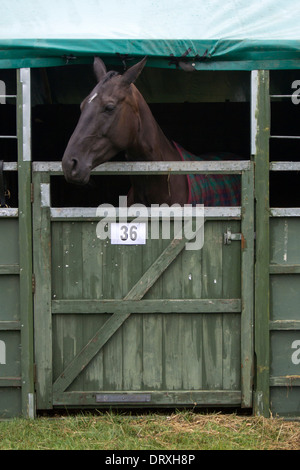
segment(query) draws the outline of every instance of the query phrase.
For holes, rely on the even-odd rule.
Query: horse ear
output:
[[[127,70],[122,76],[122,84],[126,86],[128,86],[136,80],[142,71],[145,65],[147,60],[147,56],[146,56],[139,62]]]
[[[93,67],[94,65],[94,70],[97,80],[100,81],[107,72],[107,71],[106,67],[104,63],[99,57],[95,57]]]

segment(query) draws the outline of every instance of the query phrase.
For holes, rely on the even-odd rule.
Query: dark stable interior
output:
[[[224,101],[215,101],[207,94],[207,101],[202,97],[200,102],[194,95],[191,101],[187,101],[185,92],[177,102],[159,102],[155,94],[149,92],[149,79],[147,83],[149,102],[143,91],[146,83],[141,83],[141,90],[149,104],[154,116],[169,139],[177,142],[196,155],[213,152],[228,152],[236,154],[242,161],[250,158],[250,104],[249,100],[250,80],[250,72],[241,72],[247,88],[244,99],[227,99],[224,92]],[[71,68],[60,68],[46,69],[34,69],[32,75],[32,161],[60,161],[68,141],[77,123],[80,113],[80,102],[91,90],[95,83],[90,66],[80,66]],[[87,186],[77,186],[66,183],[63,176],[51,176],[51,206],[56,207],[96,207],[103,202],[118,205],[118,195],[126,195],[130,187],[130,178],[126,176],[92,176]],[[270,207],[300,207],[300,176],[298,172],[270,172]],[[291,99],[275,99],[271,104],[271,135],[300,135],[299,128],[300,106],[295,105]],[[270,138],[270,161],[300,161],[300,139],[274,139]],[[273,71],[271,75],[271,94],[292,94],[291,83],[300,76],[297,71]],[[0,104],[1,135],[16,135],[16,107],[13,99],[8,99],[6,104]],[[0,139],[0,159],[9,162],[17,161],[17,139]],[[11,197],[7,204],[12,207],[18,207],[17,172],[5,172],[6,187],[10,190]],[[2,76],[7,84],[6,94],[15,93],[15,71],[10,70]],[[66,87],[68,72],[74,88],[78,85],[78,94],[73,98],[70,90],[67,99],[61,99]],[[124,154],[119,154],[114,160],[124,160]],[[237,72],[227,72],[228,80]],[[85,77],[83,87],[80,80]],[[43,93],[39,92],[42,86]],[[220,72],[210,72],[216,74]]]

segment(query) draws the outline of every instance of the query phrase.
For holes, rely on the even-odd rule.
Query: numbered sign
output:
[[[1,364],[5,365],[6,363],[6,345],[4,341],[0,340],[0,364]]]
[[[140,244],[146,244],[146,223],[111,223],[111,244],[133,245]]]

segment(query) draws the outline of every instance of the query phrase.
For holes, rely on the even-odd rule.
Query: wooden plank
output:
[[[251,170],[242,174],[242,215],[241,228],[242,232],[241,249],[241,289],[242,303],[241,326],[241,377],[242,399],[242,407],[247,408],[252,407],[252,400],[254,360],[253,326],[254,320],[254,299],[253,295],[254,275],[253,269],[254,261],[254,173],[253,162],[251,162]]]
[[[109,300],[105,299],[101,300],[52,300],[52,314],[88,314],[111,313],[117,312],[122,313],[177,313],[241,313],[241,299],[175,299],[138,300]]]
[[[241,390],[241,316],[234,313],[228,313],[223,315],[222,325],[223,331],[223,349],[222,353],[223,385],[223,389],[228,390]],[[222,285],[222,293],[223,297],[228,299],[241,297],[241,243],[236,241],[228,245],[223,244],[222,261],[223,274]],[[230,227],[232,233],[241,233],[241,221],[224,221],[222,233],[226,233],[227,229]]]
[[[273,171],[300,171],[300,162],[282,162],[278,161],[276,162],[270,162],[270,170]]]
[[[0,208],[0,217],[2,218],[7,217],[14,218],[18,217],[19,213],[19,209],[15,208]]]
[[[223,336],[222,313],[211,316],[208,314],[204,315],[202,329],[203,373],[203,388],[212,389],[222,389],[223,373],[222,369],[223,363]],[[223,283],[222,285],[223,269],[223,221],[215,221],[205,224],[205,240],[209,240],[209,243],[204,243],[202,256],[203,262],[202,267],[203,271],[202,282],[202,296],[205,298],[222,298]]]
[[[149,315],[143,314],[143,328],[142,332],[143,344],[143,370],[142,375],[143,387],[147,390],[158,390],[161,388],[163,381],[163,371],[164,367],[163,360],[163,315],[157,315],[154,313]],[[162,251],[163,240],[161,239],[155,240],[150,238],[146,249],[143,253],[143,271],[149,268],[155,259],[157,259]],[[162,298],[162,293],[163,285],[161,276],[154,284],[145,296],[145,300],[138,301],[138,303]]]
[[[271,207],[270,212],[271,217],[300,217],[300,208],[272,208]]]
[[[3,171],[17,171],[18,169],[18,167],[17,162],[4,162],[3,165]]]
[[[162,405],[172,405],[177,406],[181,405],[200,406],[206,406],[239,405],[241,401],[241,391],[208,390],[198,391],[193,390],[179,391],[165,390],[167,391],[151,391],[150,395],[150,404],[159,406]],[[124,405],[124,400],[120,402],[120,395],[130,395],[130,392],[94,392],[66,392],[56,394],[54,398],[54,406],[61,406],[76,405],[80,406],[84,405],[101,407],[106,405],[111,407],[113,402],[114,405]],[[97,404],[96,399],[97,395],[109,395],[107,394],[116,395],[116,402],[110,401],[106,404],[102,402]],[[134,391],[134,396],[145,395],[145,392]],[[127,405],[132,407],[134,403],[132,399],[128,399]],[[141,407],[141,403],[137,398],[136,405]]]
[[[300,265],[298,264],[293,265],[289,264],[272,264],[269,266],[269,270],[270,274],[300,274]]]
[[[52,327],[51,304],[51,232],[49,207],[41,207],[41,200],[40,183],[50,183],[50,175],[41,173],[36,173],[33,180],[34,188],[33,221],[33,251],[34,271],[36,280],[34,321],[35,327],[35,360],[39,379],[36,384],[37,409],[52,409],[52,376],[53,372],[52,355]]]
[[[270,321],[270,322],[269,326],[270,330],[284,331],[289,330],[300,330],[300,320],[273,320],[275,321]]]
[[[270,125],[269,77],[269,72],[262,70],[252,71],[252,76],[257,78],[257,86],[252,90],[256,96],[252,113],[252,118],[256,122],[255,143],[255,151],[253,155],[255,163],[255,187],[256,209],[256,253],[255,276],[255,342],[256,364],[256,396],[254,412],[258,415],[269,416],[270,402],[269,379],[270,364],[269,349],[270,340],[269,337],[269,259],[269,147]]]
[[[65,390],[98,352],[108,340],[120,327],[130,315],[130,313],[114,313],[105,324],[104,326],[100,328],[86,346],[80,352],[60,375],[53,385],[53,393],[59,393]],[[146,272],[138,282],[128,293],[123,300],[140,300],[146,293],[163,272],[168,267],[185,245],[186,240],[174,239]]]
[[[285,387],[287,387],[288,390],[294,387],[299,387],[300,385],[300,376],[298,375],[288,375],[286,376],[270,376],[270,386]]]
[[[19,321],[0,321],[0,331],[5,331],[20,330],[21,328],[21,322]]]
[[[86,207],[82,208],[78,207],[58,208],[51,208],[50,210],[51,220],[58,221],[66,220],[79,221],[87,221],[91,222],[100,220],[96,213],[97,209],[94,207]],[[241,219],[241,207],[237,206],[238,207],[204,207],[204,215],[205,219],[211,218],[216,219],[220,218],[237,219]],[[136,217],[136,209],[129,207],[127,217],[128,221]],[[114,211],[115,215],[112,221],[114,221],[119,218],[119,208],[115,208]],[[182,207],[182,213],[178,209],[178,218],[182,221],[182,214],[184,209]],[[150,220],[152,209],[148,208],[148,220]],[[142,220],[141,216],[138,220]]]
[[[20,272],[20,266],[17,264],[13,264],[15,265],[0,265],[0,275],[12,275],[19,274]]]
[[[22,386],[22,382],[21,377],[0,377],[0,389],[6,387],[20,387]]]
[[[124,174],[132,175],[144,173],[145,174],[191,174],[196,173],[215,174],[223,172],[227,174],[237,174],[249,169],[249,161],[217,161],[201,162],[197,161],[183,162],[176,161],[172,162],[155,161],[151,162],[142,162],[106,162],[100,165],[93,170],[92,171],[93,174]],[[63,174],[61,162],[33,162],[33,172],[46,172],[52,174]]]
[[[20,267],[20,306],[21,328],[21,337],[22,353],[21,357],[22,371],[22,412],[24,417],[33,418],[35,414],[34,398],[35,394],[34,383],[34,333],[33,310],[32,277],[32,218],[31,195],[31,121],[30,68],[17,70],[17,123],[18,145],[18,180],[19,202],[19,243],[21,248],[19,261]]]
[[[180,329],[179,320],[176,314],[172,313],[163,316],[163,386],[168,390],[180,390],[184,386],[182,378],[182,373],[184,365],[183,360],[182,341],[183,333]],[[163,273],[162,278],[162,295],[164,299],[172,299],[180,298],[182,294],[182,287],[183,281],[181,273],[182,273],[182,257],[178,255],[174,261],[171,269]],[[193,367],[192,362],[189,366]]]
[[[122,334],[122,352],[120,356],[123,360],[122,368],[123,378],[123,390],[141,390],[143,387],[143,315],[134,315],[127,319],[120,331]],[[129,250],[124,247],[119,252],[117,259],[117,264],[123,268],[118,272],[122,279],[120,283],[122,287],[122,295],[126,294],[139,280],[159,255],[159,252],[155,257],[152,255],[150,259],[145,256],[146,247],[142,246],[132,246],[133,250]],[[134,260],[134,268],[131,261]]]

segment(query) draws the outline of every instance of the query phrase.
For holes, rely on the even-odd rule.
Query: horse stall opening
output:
[[[10,70],[4,70],[0,69],[0,113],[1,117],[0,134],[0,244],[1,248],[0,257],[0,418],[9,418],[21,415],[28,417],[33,417],[35,413],[34,397],[33,332],[32,276],[32,249],[30,189],[31,173],[30,150],[30,69]]]
[[[144,165],[140,162],[125,162],[123,154],[93,170],[90,184],[86,187],[79,187],[65,182],[60,161],[67,143],[79,117],[79,104],[94,86],[92,70],[86,66],[70,66],[32,71],[32,83],[44,83],[45,94],[32,109],[33,143],[33,245],[35,284],[35,347],[37,410],[65,407],[91,407],[228,406],[252,408],[254,350],[253,345],[254,188],[253,163],[250,159],[250,72],[198,72],[187,74],[179,70],[163,70],[146,67],[136,83],[166,135],[195,154],[223,151],[238,154],[238,160],[222,162],[156,162]],[[128,194],[132,174],[240,174],[242,190],[241,205],[234,207],[205,207],[204,244],[200,250],[185,250],[186,239],[174,239],[175,219],[171,221],[171,238],[147,238],[145,244],[121,245],[97,238],[97,227],[101,219],[96,207],[107,202],[119,210],[119,196]],[[150,216],[147,222],[150,234],[152,221]],[[158,232],[162,234],[162,221]]]

